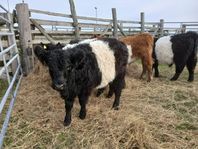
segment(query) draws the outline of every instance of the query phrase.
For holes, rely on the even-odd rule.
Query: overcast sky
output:
[[[198,21],[198,0],[74,0],[76,7],[77,15],[84,16],[92,16],[92,17],[96,16],[96,12],[94,7],[97,7],[97,11],[98,17],[107,18],[111,18],[112,16],[111,12],[111,8],[117,8],[117,15],[118,19],[138,21],[140,17],[140,12],[145,12],[145,21],[159,21],[159,19],[163,19],[166,21]],[[28,3],[30,8],[55,12],[58,12],[70,14],[69,4],[69,0],[23,0]],[[0,0],[0,4],[7,8],[8,8],[7,1],[9,1],[10,6],[10,10],[14,9],[16,4],[22,2],[22,0]]]

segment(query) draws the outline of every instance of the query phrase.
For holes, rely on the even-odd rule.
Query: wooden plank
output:
[[[70,6],[71,15],[73,20],[73,25],[75,32],[74,30],[75,36],[76,39],[80,39],[80,37],[79,30],[80,30],[78,25],[78,21],[76,16],[78,16],[76,14],[75,5],[73,0],[69,0]]]
[[[43,14],[48,15],[57,16],[61,17],[72,18],[71,15],[67,14],[52,12],[40,10],[32,9],[30,9],[30,12],[33,13]],[[98,20],[96,21],[107,22],[111,22],[112,20],[113,19],[105,18],[97,18],[93,17],[81,16],[76,16],[77,19],[82,20],[87,20],[94,21]],[[140,24],[140,22],[138,21],[132,21],[122,20],[118,20],[119,23],[135,23]]]
[[[34,20],[39,24],[42,25],[47,25],[60,26],[72,26],[72,23],[71,22],[59,21],[45,20],[40,19],[36,19],[30,18]]]
[[[45,32],[48,34],[52,35],[56,35],[60,36],[65,35],[73,35],[73,31],[54,31],[46,30]],[[98,31],[94,32],[95,31],[80,31],[80,34],[84,35],[88,34],[86,35],[100,34],[104,32],[105,31],[100,31],[102,32]],[[39,30],[33,30],[31,31],[34,37],[34,35],[42,34]],[[110,32],[106,32],[106,34],[113,34]]]
[[[112,23],[110,21],[110,23],[103,32],[104,33],[100,34],[100,38],[101,37],[105,35],[109,35],[107,34],[109,29],[112,28]],[[111,33],[112,33],[112,32],[111,31]]]
[[[30,62],[27,50],[30,45],[28,44],[32,42],[31,30],[30,26],[29,13],[29,9],[27,4],[25,3],[21,3],[16,5],[17,17],[19,27],[20,37],[20,44],[22,48],[23,53],[21,54],[23,55],[22,64],[24,75],[28,75],[30,73],[31,69],[31,62]]]
[[[198,24],[184,24],[182,25],[189,26],[198,26]]]
[[[58,13],[46,11],[38,10],[34,9],[30,9],[31,14],[32,13],[36,13],[48,15],[56,16],[60,17],[64,17],[71,18],[71,15],[67,14]]]
[[[52,44],[55,44],[55,42],[45,31],[45,29],[34,20],[32,19],[30,19],[31,21],[39,30]]]
[[[112,21],[112,19],[98,18],[92,17],[78,16],[77,15],[77,19],[82,20],[88,20],[93,21],[97,21],[100,22],[98,21],[103,22],[108,22]]]
[[[121,20],[117,20],[118,23],[122,23],[131,24],[140,24],[140,21],[133,21]]]
[[[142,33],[145,32],[145,19],[144,12],[141,12],[140,16],[141,24],[141,31]]]
[[[46,25],[59,26],[67,26],[72,27],[73,23],[71,22],[59,21],[45,20],[38,19],[34,19],[38,24],[42,25]],[[79,27],[83,27],[92,28],[96,27],[96,26],[100,28],[105,28],[109,25],[107,24],[101,24],[87,23],[78,23]]]
[[[123,36],[127,36],[126,35],[119,24],[117,24],[118,28]]]
[[[108,24],[96,24],[92,23],[94,24],[90,23],[79,23],[79,27],[83,27],[92,28],[98,27],[96,28],[105,28],[109,26]]]
[[[31,14],[32,13],[36,13],[48,15],[56,16],[63,17],[72,18],[71,15],[67,14],[59,13],[52,12],[39,10],[34,9],[30,9]],[[78,16],[76,16],[77,19],[86,20],[96,21],[97,20],[103,22],[109,22],[113,20],[109,19],[99,18],[92,17]]]
[[[113,24],[113,36],[116,38],[118,38],[118,28],[117,23],[118,25],[117,19],[116,8],[112,8],[112,12]]]
[[[164,20],[162,19],[160,19],[160,36],[163,36],[164,28]]]

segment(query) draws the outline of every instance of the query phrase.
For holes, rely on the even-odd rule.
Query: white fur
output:
[[[128,57],[128,64],[132,63],[132,49],[131,45],[127,45],[128,53],[129,54]]]
[[[109,82],[113,81],[113,80],[115,77],[116,72],[115,71],[115,58],[114,53],[110,48],[108,44],[108,43],[98,40],[97,40],[89,43],[92,48],[92,52],[95,54],[98,65],[102,75],[102,79],[100,85],[95,88],[99,89],[97,88],[102,88],[108,85]]]
[[[68,44],[64,47],[61,49],[66,50],[70,48],[73,48],[80,44],[87,44],[98,39],[94,38],[92,39],[86,39],[74,44]]]
[[[169,65],[173,63],[173,58],[172,43],[170,40],[170,36],[164,36],[157,40],[155,47],[155,51],[157,59],[159,62],[159,63],[163,64],[167,64]]]

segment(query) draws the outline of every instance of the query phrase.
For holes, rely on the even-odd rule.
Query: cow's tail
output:
[[[196,34],[196,37],[194,39],[194,46],[193,50],[195,54],[196,57],[198,57],[198,34]]]

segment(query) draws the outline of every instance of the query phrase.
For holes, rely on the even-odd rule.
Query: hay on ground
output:
[[[195,76],[195,82],[189,84],[186,80],[187,71],[177,82],[171,82],[167,79],[171,76],[174,69],[163,68],[162,74],[167,77],[156,79],[149,83],[144,80],[139,80],[138,78],[141,72],[141,66],[138,64],[134,64],[128,68],[126,80],[126,87],[123,91],[121,98],[121,105],[120,110],[116,111],[112,110],[113,98],[107,99],[104,94],[98,98],[91,96],[88,103],[87,110],[87,116],[85,120],[79,120],[78,115],[80,107],[76,98],[72,114],[72,124],[68,127],[63,127],[63,121],[65,112],[64,107],[64,102],[56,91],[51,88],[51,81],[46,68],[39,64],[33,74],[23,79],[14,109],[4,144],[4,148],[72,148],[82,148],[99,149],[103,148],[112,149],[153,148],[198,148],[198,113],[198,75]]]

